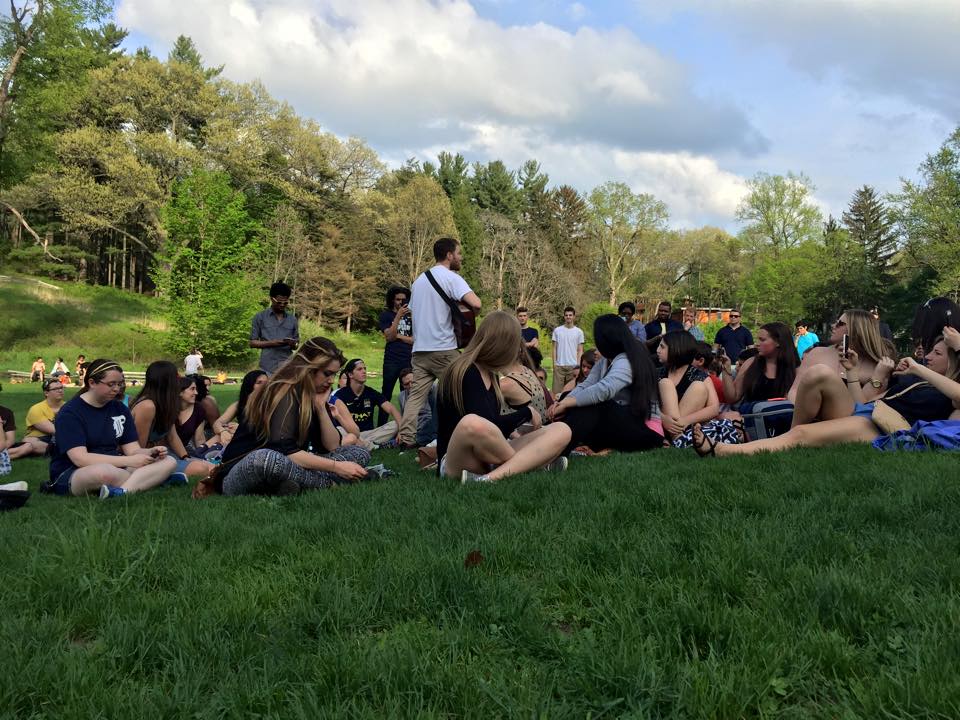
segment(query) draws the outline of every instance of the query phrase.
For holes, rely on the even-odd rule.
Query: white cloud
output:
[[[121,24],[169,45],[179,33],[189,34],[210,64],[225,64],[227,75],[238,80],[262,79],[271,91],[338,133],[360,134],[378,146],[393,147],[406,142],[432,142],[439,124],[494,122],[522,128],[535,127],[569,142],[600,142],[636,151],[711,152],[722,150],[749,153],[765,148],[765,141],[741,111],[728,102],[696,95],[683,67],[625,29],[599,30],[583,27],[572,33],[544,23],[505,27],[480,17],[466,0],[205,0],[202,14],[193,5],[162,0],[121,0],[115,13]]]
[[[851,86],[867,95],[876,94],[901,97],[937,110],[955,119],[960,113],[960,41],[960,1],[950,0],[672,0],[672,10],[693,9],[708,18],[711,23],[743,39],[746,45],[766,45],[781,50],[794,67],[819,79],[833,72]],[[646,10],[651,17],[660,17],[664,8],[658,3]]]

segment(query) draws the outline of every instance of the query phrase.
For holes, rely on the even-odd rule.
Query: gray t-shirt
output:
[[[276,340],[288,338],[293,338],[299,345],[299,331],[297,318],[291,313],[285,313],[282,319],[277,316],[269,306],[253,317],[250,340]],[[291,357],[294,350],[287,345],[278,347],[262,348],[259,365],[265,372],[272,373]]]

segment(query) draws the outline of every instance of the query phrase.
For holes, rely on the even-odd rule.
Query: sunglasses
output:
[[[838,320],[834,323],[835,327],[844,327],[846,326],[846,322],[842,320]]]

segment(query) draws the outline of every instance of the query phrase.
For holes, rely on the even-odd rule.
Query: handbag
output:
[[[885,397],[876,401],[871,416],[871,420],[883,433],[888,434],[903,430],[909,430],[911,425],[904,416],[884,401],[898,398],[919,387],[929,387],[929,383],[924,381],[915,383],[896,393]]]
[[[781,435],[789,431],[792,425],[794,405],[786,400],[769,400],[743,403],[739,406],[739,411],[742,416],[745,433],[750,441],[764,439]]]
[[[431,271],[427,270],[425,274],[428,280],[439,295],[450,306],[452,324],[457,343],[457,349],[466,348],[476,331],[476,316],[472,309],[466,308],[446,294],[432,275]]]

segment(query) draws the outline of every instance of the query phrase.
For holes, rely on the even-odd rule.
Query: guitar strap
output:
[[[430,270],[426,270],[425,275],[435,290],[446,303],[450,306],[452,310],[459,311],[459,305],[445,293],[433,276]]]

